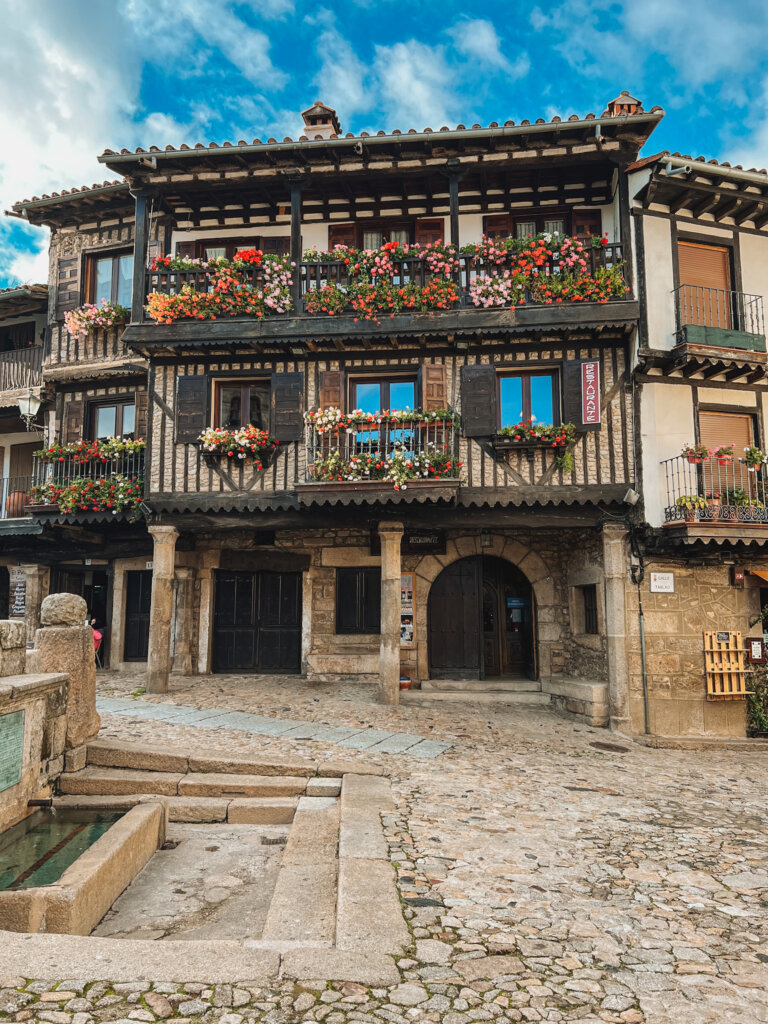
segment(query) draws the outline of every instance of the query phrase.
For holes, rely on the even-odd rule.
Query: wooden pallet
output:
[[[705,667],[707,690],[707,700],[743,700],[751,691],[746,690],[746,649],[743,643],[742,633],[737,631],[707,631],[703,634],[704,642]]]

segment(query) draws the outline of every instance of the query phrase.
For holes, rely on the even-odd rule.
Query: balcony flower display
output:
[[[147,310],[150,318],[162,323],[171,323],[186,319],[199,320],[214,320],[225,317],[246,316],[260,318],[276,313],[286,313],[292,308],[291,291],[293,265],[288,258],[270,254],[263,254],[260,250],[246,249],[238,252],[232,260],[221,258],[205,262],[170,256],[158,257],[153,265],[154,271],[203,271],[202,282],[197,274],[192,282],[184,281],[178,290],[169,292],[154,291],[147,296]]]
[[[97,330],[110,328],[124,324],[130,317],[130,309],[121,305],[102,300],[100,304],[87,303],[64,314],[65,327],[71,336],[85,336]]]
[[[358,409],[346,414],[336,407],[312,410],[305,413],[305,422],[313,427],[318,434],[338,436],[344,433],[355,434],[360,426],[364,426],[375,429],[382,425],[404,426],[403,425],[447,423],[458,424],[460,418],[451,410],[422,411],[418,410],[395,410],[372,413],[366,413]]]
[[[705,459],[711,458],[712,453],[708,446],[701,444],[691,445],[686,443],[681,450],[683,456],[687,459],[689,463],[700,463]]]
[[[768,455],[756,446],[752,445],[744,448],[744,462],[746,463],[749,472],[757,472],[768,460]]]
[[[341,451],[334,450],[313,465],[314,480],[330,482],[334,481],[343,482],[374,480],[391,482],[395,491],[406,490],[409,482],[426,479],[459,478],[463,464],[452,455],[448,447],[429,443],[421,450],[412,450],[405,442],[398,442],[386,452],[362,452],[345,457]]]
[[[265,430],[249,425],[238,429],[210,428],[202,432],[198,439],[203,452],[229,459],[238,460],[253,459],[255,470],[261,470],[271,454],[277,447],[279,442]]]
[[[116,474],[105,478],[79,477],[68,480],[51,480],[32,488],[32,501],[39,504],[56,505],[62,513],[96,512],[107,511],[117,514],[126,510],[135,508],[141,500],[143,492],[143,481],[141,477]]]
[[[63,462],[68,460],[75,464],[102,463],[123,458],[144,451],[146,444],[144,439],[126,439],[112,437],[96,441],[82,440],[65,444],[55,443],[35,452],[34,455],[45,462]]]
[[[554,450],[555,464],[566,473],[571,472],[574,466],[573,459],[572,446],[576,435],[574,423],[568,423],[557,426],[551,425],[535,424],[532,418],[513,425],[502,427],[498,432],[497,437],[507,439],[523,447],[527,445],[538,445],[550,447]]]
[[[734,453],[734,445],[725,445],[723,446],[719,446],[711,451],[711,457],[717,459],[720,465],[726,465],[733,461]]]

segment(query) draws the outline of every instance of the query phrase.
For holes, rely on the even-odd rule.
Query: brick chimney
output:
[[[642,113],[643,109],[641,101],[631,96],[627,90],[623,90],[618,97],[609,102],[606,110],[603,115],[605,117],[618,117]]]
[[[332,135],[341,136],[341,126],[336,111],[318,100],[309,108],[302,112],[303,124],[301,131],[309,140],[313,140],[319,136],[323,139],[329,139]]]

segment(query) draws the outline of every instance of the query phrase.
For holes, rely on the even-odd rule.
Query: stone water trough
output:
[[[88,935],[118,897],[166,839],[167,805],[161,798],[149,797],[131,808],[102,806],[97,812],[57,812],[57,802],[52,796],[62,772],[84,766],[87,741],[97,735],[100,723],[95,707],[95,668],[92,630],[85,624],[87,609],[84,599],[73,595],[55,594],[44,599],[35,650],[27,652],[24,622],[11,620],[0,622],[0,930]]]

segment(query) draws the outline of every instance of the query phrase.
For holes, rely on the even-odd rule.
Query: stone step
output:
[[[78,772],[62,775],[60,782],[60,792],[71,795],[97,795],[154,794],[166,796],[226,798],[259,797],[291,797],[304,793],[307,783],[306,777],[245,775],[216,773],[200,773],[188,774],[120,768],[106,768],[90,765]]]
[[[290,824],[294,819],[299,797],[278,797],[226,798],[172,796],[166,798],[169,821],[191,823],[228,822],[235,824]],[[135,793],[115,796],[91,795],[68,795],[55,798],[56,809],[89,810],[128,810],[136,804],[148,799],[152,795]]]
[[[413,705],[455,704],[510,705],[550,705],[550,695],[542,692],[496,692],[436,691],[410,690],[400,692],[401,703]]]
[[[478,693],[493,692],[514,693],[541,692],[541,685],[539,681],[523,679],[517,680],[497,679],[479,680],[448,680],[435,679],[431,680],[423,680],[421,684],[422,692],[457,692]]]
[[[224,756],[220,754],[200,752],[190,755],[180,749],[170,749],[166,746],[141,745],[110,740],[93,740],[87,745],[87,764],[101,767],[122,768],[164,772],[211,772],[260,776],[287,776],[311,778],[317,774],[317,765],[310,761],[293,759],[289,761],[267,760],[245,756]]]

